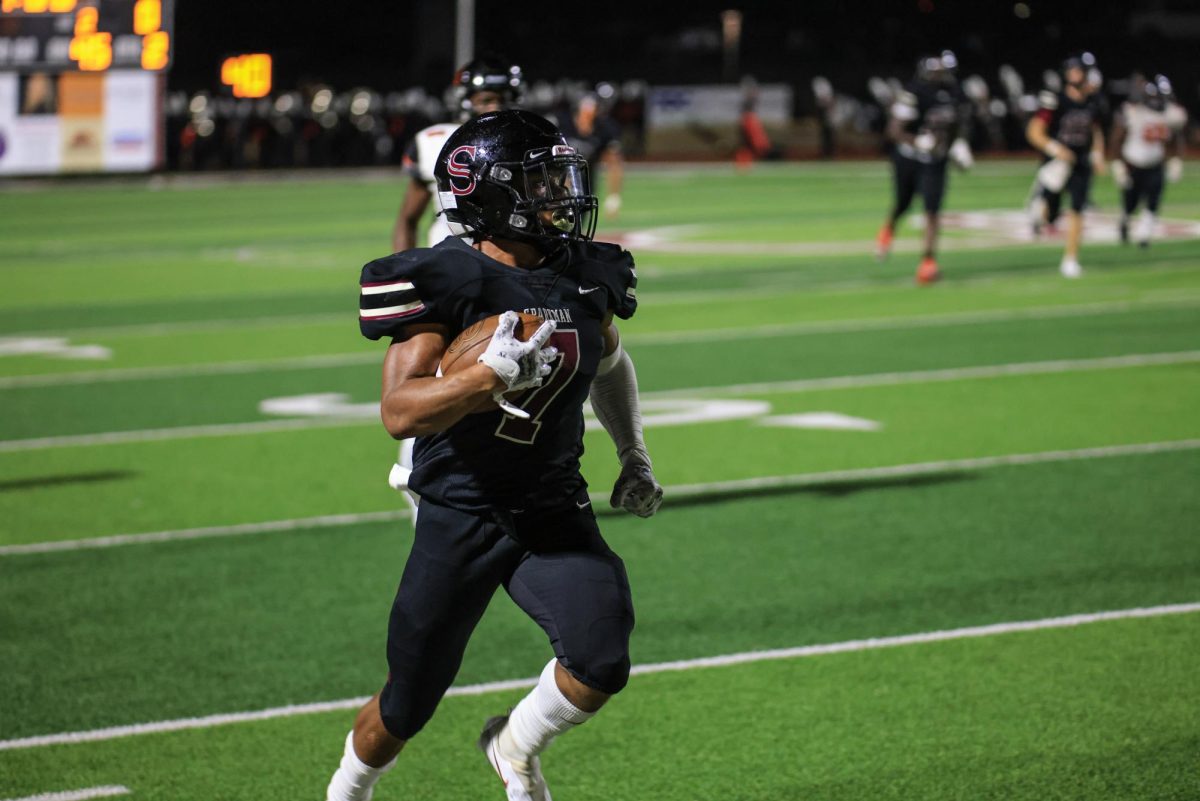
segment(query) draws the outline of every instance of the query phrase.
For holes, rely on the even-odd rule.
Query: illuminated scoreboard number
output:
[[[260,98],[268,95],[272,87],[272,57],[268,54],[257,53],[228,57],[221,63],[221,82],[230,88],[235,98]]]
[[[54,70],[102,71],[115,68],[161,71],[170,65],[172,41],[173,0],[0,0],[0,70],[21,71]]]

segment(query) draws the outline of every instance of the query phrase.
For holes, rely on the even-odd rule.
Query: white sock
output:
[[[581,710],[573,705],[558,688],[555,677],[557,660],[551,659],[542,672],[538,684],[511,712],[508,723],[499,736],[497,744],[502,755],[508,759],[526,762],[538,754],[558,735],[590,719],[595,713]]]
[[[1136,234],[1136,237],[1140,243],[1148,241],[1153,237],[1156,221],[1156,215],[1148,210],[1144,210],[1140,216]]]
[[[353,730],[347,735],[344,753],[339,768],[333,776],[327,789],[327,801],[370,801],[373,794],[373,789],[380,777],[395,765],[396,758],[381,768],[374,768],[361,761],[355,752],[353,744]]]

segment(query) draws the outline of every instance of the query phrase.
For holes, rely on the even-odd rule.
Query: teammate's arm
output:
[[[1108,146],[1109,159],[1113,161],[1120,159],[1122,150],[1127,136],[1128,130],[1125,123],[1125,115],[1123,110],[1115,115],[1113,122],[1111,135]]]
[[[614,217],[619,213],[621,206],[621,192],[623,187],[624,161],[619,147],[615,142],[606,147],[602,157],[605,166],[606,178],[606,196],[604,204],[604,210],[607,216]]]
[[[906,130],[908,120],[904,120],[893,114],[889,119],[887,124],[886,133],[889,140],[897,144],[907,144],[912,146],[916,135]]]
[[[426,184],[413,176],[405,193],[393,232],[393,252],[400,252],[417,247],[417,227],[431,200],[432,194]]]
[[[437,370],[449,342],[448,331],[441,325],[413,325],[406,330],[404,338],[394,340],[386,354],[383,366],[381,417],[386,430],[396,439],[425,435],[444,430],[455,424],[485,399],[505,385],[497,373],[483,364],[477,364],[449,376],[437,377]]]
[[[1050,137],[1047,132],[1047,119],[1039,112],[1030,119],[1026,129],[1026,137],[1031,146],[1044,153],[1051,158],[1060,159],[1069,163],[1073,163],[1075,159],[1074,154],[1070,149]]]
[[[591,388],[591,402],[596,415],[614,442],[622,468],[611,495],[610,504],[615,508],[622,508],[642,517],[652,516],[661,505],[663,491],[653,475],[650,457],[644,443],[636,374],[632,361],[621,345],[618,331],[612,320],[611,310],[601,325],[604,341],[603,356]]]
[[[1122,153],[1123,147],[1128,134],[1128,130],[1125,121],[1125,114],[1123,109],[1115,115],[1108,149],[1109,157],[1111,164],[1110,168],[1114,181],[1119,188],[1125,189],[1131,185],[1131,179],[1127,164],[1123,160]]]
[[[1093,123],[1093,140],[1090,156],[1093,168],[1097,174],[1102,176],[1107,174],[1107,163],[1105,159],[1105,138],[1103,128],[1099,123]]]
[[[921,116],[916,95],[904,89],[899,95],[888,111],[889,115],[885,133],[889,140],[898,145],[903,144],[912,147],[916,146],[917,134],[909,129],[915,126]]]

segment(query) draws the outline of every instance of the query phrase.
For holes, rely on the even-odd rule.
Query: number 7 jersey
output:
[[[533,314],[558,323],[550,342],[559,352],[551,374],[538,386],[511,399],[531,414],[531,420],[521,420],[497,410],[468,415],[447,430],[416,439],[409,489],[424,498],[465,511],[549,509],[571,503],[587,485],[579,471],[584,429],[583,407],[603,351],[601,325],[608,311],[626,320],[636,311],[636,278],[632,256],[617,245],[589,242],[571,242],[540,266],[527,270],[502,264],[453,237],[432,248],[411,250],[373,261],[363,268],[360,293],[360,329],[369,340],[402,337],[406,327],[415,323],[444,325],[451,339],[477,321],[512,309]]]

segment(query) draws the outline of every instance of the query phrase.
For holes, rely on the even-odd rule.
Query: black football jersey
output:
[[[579,468],[584,432],[583,406],[603,352],[601,324],[609,309],[625,320],[636,311],[636,278],[632,256],[615,244],[572,242],[541,266],[527,270],[506,266],[453,237],[432,248],[414,249],[375,260],[363,267],[360,294],[360,329],[371,340],[400,336],[407,325],[430,322],[447,327],[451,339],[479,320],[514,309],[556,321],[558,327],[549,341],[560,353],[543,385],[509,398],[532,415],[523,421],[497,410],[468,415],[447,430],[416,439],[409,488],[437,503],[469,511],[546,509],[570,503],[586,485]]]
[[[1073,151],[1077,157],[1086,160],[1093,143],[1094,125],[1103,125],[1104,101],[1096,94],[1090,94],[1080,101],[1074,99],[1064,91],[1056,93],[1044,91],[1039,96],[1040,107],[1037,114],[1046,124],[1047,134]]]
[[[903,123],[904,131],[916,135],[927,133],[934,137],[934,146],[928,154],[902,152],[906,156],[928,160],[944,160],[954,139],[960,137],[968,137],[967,127],[970,113],[970,104],[958,84],[944,84],[925,81],[913,81],[901,92],[892,108],[892,114]]]

